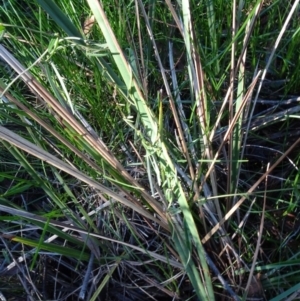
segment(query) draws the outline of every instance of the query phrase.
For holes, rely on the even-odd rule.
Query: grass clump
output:
[[[33,299],[72,300],[142,300],[293,300],[299,294],[297,238],[299,230],[298,205],[298,132],[298,77],[297,68],[299,53],[297,20],[299,12],[298,1],[232,1],[172,2],[119,1],[35,1],[21,2],[6,0],[1,8],[1,91],[0,128],[1,156],[0,178],[1,246],[2,250],[0,276],[2,293],[9,297],[26,295]],[[7,291],[7,283],[16,283],[14,289]]]

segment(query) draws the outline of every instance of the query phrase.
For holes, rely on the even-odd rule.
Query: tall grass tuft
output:
[[[175,2],[104,0],[71,1],[37,0],[26,1],[4,0],[1,8],[0,83],[0,212],[1,235],[0,290],[4,299],[26,296],[31,300],[146,300],[294,300],[299,294],[297,241],[300,227],[298,206],[299,192],[299,86],[298,66],[299,56],[299,1],[179,1]]]

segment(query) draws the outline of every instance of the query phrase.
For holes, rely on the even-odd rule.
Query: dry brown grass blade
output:
[[[235,69],[236,71],[235,64],[235,60],[236,44],[236,40],[235,42],[237,28],[236,27],[236,0],[233,0],[232,11],[232,35],[231,56],[231,65],[230,75],[229,96],[229,124],[232,122],[233,118],[234,111],[233,104],[234,84],[235,80]],[[232,136],[233,135],[229,134],[229,140],[231,140]],[[229,150],[229,156],[231,155]],[[228,144],[231,145],[231,144],[232,143]]]
[[[204,147],[205,148],[203,152],[208,160],[212,160],[212,151],[209,139],[208,139],[206,131],[207,129],[207,123],[205,117],[207,110],[206,92],[205,91],[204,79],[205,75],[202,66],[200,56],[198,52],[195,47],[196,40],[195,39],[195,34],[191,22],[191,32],[190,32],[192,40],[191,46],[192,50],[192,56],[194,60],[195,74],[195,91],[197,103],[197,108],[196,110],[202,132],[202,136]],[[208,163],[212,169],[212,172],[210,173],[211,183],[213,194],[216,198],[218,194],[217,189],[217,183],[216,176],[214,170],[214,164]],[[215,208],[211,208],[215,213],[215,210],[220,220],[223,216],[222,214],[218,199],[217,197],[214,201]],[[195,188],[196,194],[197,199],[199,199],[199,191],[203,188],[197,189],[199,187]],[[198,173],[200,169],[200,163],[198,167]]]
[[[85,35],[88,35],[91,31],[95,23],[95,16],[93,15],[85,19],[83,26],[83,28],[82,28]]]
[[[218,149],[212,162],[202,182],[200,188],[201,191],[203,187],[203,186],[213,169],[215,163],[223,147],[227,141],[229,136],[233,129],[245,106],[249,98],[252,93],[255,86],[259,78],[260,74],[260,72],[259,72],[251,84],[246,94],[238,111],[235,115],[224,136],[221,144]]]
[[[246,35],[244,39],[242,51],[241,52],[236,65],[236,69],[237,71],[240,66],[240,65],[243,61],[243,58],[249,43],[254,27],[255,24],[263,5],[263,1],[261,1],[255,11],[255,13],[250,23],[249,28],[246,33]],[[235,75],[236,77],[236,72]]]
[[[253,257],[252,265],[250,271],[248,281],[245,289],[246,295],[248,292],[248,296],[251,297],[250,292],[252,292],[252,295],[255,295],[255,297],[260,294],[262,295],[263,294],[263,290],[262,290],[260,285],[259,284],[259,279],[256,279],[253,274],[254,274],[254,271],[256,264],[260,248],[261,248],[261,243],[263,235],[264,223],[265,214],[266,202],[267,192],[268,176],[266,176],[265,186],[264,197],[262,212],[261,219],[260,227],[257,240],[256,248]],[[270,165],[268,162],[267,169],[267,173]],[[252,290],[251,288],[252,285]]]
[[[69,165],[30,142],[4,127],[0,126],[0,138],[17,147],[32,155],[65,172],[73,176],[89,185],[98,190],[108,195],[119,202],[141,214],[145,217],[159,224],[166,229],[170,228],[164,222],[159,220],[152,215],[146,210],[144,209],[142,205],[137,205],[124,198],[117,193],[109,189],[103,185],[92,179],[86,175],[75,168]]]
[[[36,95],[44,100],[50,107],[61,119],[65,123],[75,130],[78,135],[84,138],[89,145],[93,148],[118,172],[134,187],[140,192],[143,197],[152,207],[161,218],[166,228],[168,228],[165,214],[160,203],[159,203],[147,193],[143,187],[134,179],[127,172],[122,165],[114,156],[100,138],[93,135],[84,128],[76,119],[71,112],[66,109],[33,77],[22,65],[22,64],[1,45],[0,46],[0,56],[20,75],[18,75]]]
[[[259,12],[262,6],[262,3],[260,3],[258,10],[255,15],[251,22],[249,30],[247,33],[247,36],[244,42],[243,48],[237,63],[234,76],[235,78],[236,74],[236,73],[239,67],[242,62],[243,57],[249,42],[253,28]],[[225,96],[224,100],[220,109],[219,112],[218,116],[213,128],[210,133],[209,140],[209,141],[213,141],[215,138],[215,132],[220,123],[222,117],[225,109],[228,104],[228,101],[231,93],[231,89],[228,89]]]
[[[183,38],[184,36],[183,30],[182,28],[182,24],[175,10],[173,5],[170,0],[165,0],[166,3],[171,13],[176,24],[178,29],[180,32],[182,36]]]
[[[235,67],[236,38],[236,34],[239,30],[240,17],[242,8],[240,5],[237,19],[235,22],[235,13],[236,7],[234,7],[233,14],[233,26],[232,41],[231,74],[229,92],[230,90],[229,103],[229,113],[230,123],[232,120],[235,109],[238,105],[240,99],[244,97],[245,82],[246,58],[248,44],[256,21],[262,6],[262,1],[256,9],[253,17],[247,23],[245,30],[245,36],[243,42],[243,48]],[[233,156],[237,149],[241,149],[242,139],[239,144],[240,145],[235,144],[233,136],[230,133],[227,154],[228,159],[227,166],[227,194],[230,195],[236,192],[238,185],[239,178],[241,167],[241,165],[238,166],[238,170],[236,170],[236,163],[233,163],[235,158]],[[239,119],[240,127],[243,120],[246,120],[250,105],[248,101]],[[235,202],[236,198],[227,197],[226,212],[232,207],[232,201]],[[237,99],[237,102],[234,106],[233,100],[235,87],[234,85],[236,77],[238,78],[236,95]],[[245,146],[247,139],[247,131],[243,138]],[[240,132],[234,131],[236,136],[239,136],[242,130],[240,128]],[[244,146],[241,153],[241,159],[243,156]],[[232,180],[235,173],[235,184]],[[237,216],[240,220],[239,212],[237,210]],[[252,98],[252,92],[249,97]],[[223,152],[226,152],[225,147]],[[232,190],[234,186],[236,189]],[[253,78],[256,74],[255,71]],[[234,24],[236,24],[236,29]]]
[[[103,174],[103,170],[94,162],[90,159],[83,153],[77,149],[77,148],[61,135],[49,124],[35,114],[27,107],[21,103],[13,97],[8,93],[6,93],[5,96],[8,100],[22,110],[45,129],[60,141],[66,146],[75,154],[85,162],[96,171],[97,171],[101,174]],[[133,202],[137,205],[137,201],[134,199],[132,195],[120,187],[118,185],[114,184],[122,193],[127,199],[132,201]],[[0,87],[0,92],[3,93],[3,89],[1,88]]]
[[[60,141],[85,162],[94,169],[102,173],[102,169],[91,160],[87,157],[72,144],[55,130],[53,127],[35,114],[27,107],[13,97],[8,93],[6,93],[5,96],[10,102],[14,104],[34,120],[50,133]],[[0,93],[3,93],[4,91],[1,87],[0,89]]]
[[[283,161],[283,159],[287,157],[290,152],[300,143],[300,139],[299,137],[288,150],[271,166],[269,170],[267,170],[245,194],[247,195],[243,197],[228,211],[228,212],[224,217],[223,219],[219,221],[219,223],[212,228],[205,236],[202,240],[203,245],[205,243],[211,238],[213,234],[217,232],[222,226],[230,217],[237,209],[247,198],[258,186],[262,181],[264,181],[267,176],[277,167],[279,163]]]
[[[234,91],[235,77],[237,68],[235,66],[236,41],[237,24],[236,19],[236,0],[233,0],[232,11],[232,38],[231,53],[230,76],[230,81],[228,90],[229,92],[229,104],[228,108],[229,112],[229,119],[228,121],[229,125],[232,123],[234,112],[233,97],[234,99]],[[228,156],[227,165],[227,194],[230,194],[231,192],[232,171],[233,153],[233,131],[231,131],[228,136],[228,153],[227,158]],[[226,212],[228,209],[229,199],[228,198],[226,208]]]
[[[139,69],[139,73],[140,73],[143,85],[143,91],[145,99],[148,99],[148,81],[147,76],[148,72],[147,68],[149,67],[145,64],[143,41],[140,18],[139,15],[139,6],[137,2],[137,0],[135,0],[136,18],[138,32],[139,50],[140,60],[136,60],[139,62],[140,61],[141,66]],[[130,29],[130,24],[128,24],[128,28]],[[132,39],[133,41],[133,36]],[[134,42],[133,45],[134,47]]]

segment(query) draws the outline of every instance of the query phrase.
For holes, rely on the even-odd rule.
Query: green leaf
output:
[[[19,242],[29,246],[34,247],[45,250],[51,252],[57,253],[66,256],[70,256],[79,260],[83,260],[88,261],[90,256],[88,253],[85,253],[75,249],[48,243],[46,243],[29,239],[15,236],[10,239],[13,241]]]
[[[79,38],[80,39],[79,43],[83,44],[83,37],[80,32],[67,16],[66,16],[56,4],[54,1],[50,0],[45,1],[43,0],[37,0],[37,1],[40,5],[53,20],[66,32],[68,36],[73,37]]]

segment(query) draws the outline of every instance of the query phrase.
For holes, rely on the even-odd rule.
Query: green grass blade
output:
[[[146,129],[147,134],[151,140],[152,144],[156,141],[158,132],[157,125],[154,119],[153,114],[144,99],[137,83],[134,77],[132,69],[130,65],[126,59],[120,46],[116,39],[102,6],[98,1],[88,0],[88,4],[89,4],[94,15],[100,27],[115,63],[119,71],[127,89],[128,94],[135,104],[135,108],[139,113]]]
[[[43,0],[37,0],[37,1],[41,6],[58,25],[66,32],[68,36],[78,38],[83,41],[83,37],[80,32],[76,27],[71,21],[68,16],[65,15],[60,8],[56,5],[54,1],[50,0],[45,1]],[[80,41],[81,45],[82,44],[84,42]]]
[[[54,244],[46,243],[29,239],[21,237],[13,236],[10,239],[13,241],[22,243],[22,244],[37,248],[39,248],[47,251],[52,252],[66,256],[70,256],[79,260],[83,260],[88,261],[90,256],[89,254],[75,249],[67,247]]]

